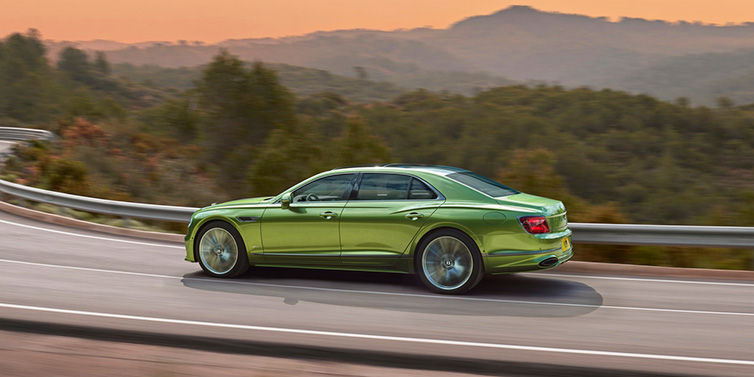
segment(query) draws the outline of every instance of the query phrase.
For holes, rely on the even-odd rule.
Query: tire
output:
[[[484,276],[481,254],[476,244],[463,232],[452,229],[444,229],[434,232],[423,240],[416,249],[416,270],[422,283],[434,292],[446,294],[463,294],[478,284]]]
[[[195,247],[195,252],[197,255],[197,259],[202,269],[209,275],[214,277],[231,278],[241,275],[247,271],[250,266],[244,242],[237,230],[227,222],[221,221],[212,221],[204,226],[197,236]]]

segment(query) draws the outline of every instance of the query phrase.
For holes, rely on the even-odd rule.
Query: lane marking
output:
[[[137,276],[158,278],[181,279],[183,278],[174,276],[142,273],[125,271],[109,270],[73,266],[69,266],[48,264],[31,262],[19,261],[14,260],[0,259],[0,262],[26,265],[44,267],[63,269],[71,270],[117,274]]]
[[[754,313],[676,309],[633,307],[550,302],[498,299],[490,299],[473,297],[428,295],[394,292],[369,291],[332,288],[301,286],[267,283],[225,280],[220,280],[212,278],[190,278],[165,275],[143,273],[90,268],[58,265],[0,259],[0,262],[54,268],[94,272],[137,276],[177,280],[186,280],[199,281],[220,284],[232,284],[280,288],[297,289],[317,291],[395,296],[444,300],[491,302],[513,304],[521,304],[542,305],[599,309],[624,310],[658,312],[691,314],[742,316],[754,316]]]
[[[670,283],[691,284],[711,285],[730,286],[737,286],[754,287],[754,283],[738,283],[716,282],[705,281],[683,280],[662,279],[648,278],[638,278],[616,277],[582,275],[565,274],[551,273],[540,273],[536,274],[532,273],[520,273],[521,275],[542,277],[546,276],[593,279],[629,281]]]
[[[116,242],[146,246],[170,248],[185,249],[185,246],[179,246],[162,244],[133,241],[111,238],[95,236],[73,233],[57,230],[46,228],[39,227],[23,224],[15,223],[4,220],[0,220],[0,223],[31,229],[72,236],[92,239]]]
[[[246,325],[163,318],[62,309],[54,308],[0,303],[0,307],[12,309],[94,317],[119,319],[148,322],[210,327],[272,332],[345,338],[389,341],[428,344],[485,348],[514,350],[599,356],[607,356],[628,358],[707,363],[741,365],[754,366],[754,361],[748,360],[712,358],[669,355],[634,353],[546,347],[450,340],[365,334],[301,329]]]

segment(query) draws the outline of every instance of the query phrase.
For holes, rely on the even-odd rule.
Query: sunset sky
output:
[[[746,0],[477,0],[127,0],[0,0],[0,38],[12,33],[34,28],[39,29],[44,38],[58,40],[79,40],[106,39],[124,42],[194,40],[214,42],[232,38],[251,38],[299,35],[320,30],[363,28],[388,30],[428,26],[443,28],[466,17],[489,14],[512,5],[528,5],[541,10],[609,17],[615,21],[622,16],[673,21],[682,20],[721,24],[754,21],[754,1]]]

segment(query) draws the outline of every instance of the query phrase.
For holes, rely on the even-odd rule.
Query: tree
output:
[[[389,162],[390,158],[389,150],[379,138],[368,133],[363,121],[360,117],[355,116],[351,116],[348,120],[342,135],[333,141],[335,147],[332,154],[328,154],[332,160],[330,164],[334,167],[340,166],[355,165]]]
[[[14,33],[0,43],[0,114],[22,121],[28,122],[45,119],[50,117],[51,108],[54,107],[54,84],[45,54],[45,49],[38,32],[31,28],[25,35]]]
[[[98,72],[104,75],[111,75],[111,68],[110,64],[107,60],[104,52],[98,51],[96,54],[96,58],[94,64],[94,69]]]
[[[270,132],[277,131],[289,137],[293,134],[296,121],[293,104],[293,95],[280,84],[274,71],[268,70],[260,63],[255,63],[248,70],[243,61],[223,50],[204,71],[201,78],[197,83],[198,103],[202,118],[199,128],[199,133],[206,163],[213,171],[218,182],[233,194],[241,196],[248,191],[245,187],[250,166],[259,156],[259,150]]]
[[[86,84],[90,84],[94,82],[93,69],[88,57],[83,51],[72,47],[67,47],[61,51],[58,58],[57,67],[60,71],[66,73],[69,77],[75,81]]]

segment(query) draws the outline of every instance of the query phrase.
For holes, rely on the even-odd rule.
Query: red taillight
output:
[[[520,223],[527,232],[531,234],[539,234],[548,233],[550,230],[545,217],[541,216],[528,216],[519,218]]]

